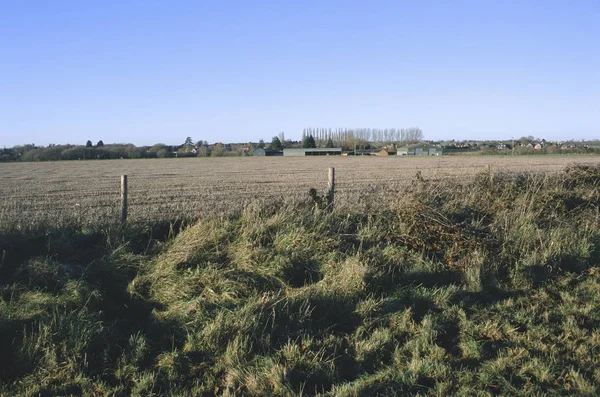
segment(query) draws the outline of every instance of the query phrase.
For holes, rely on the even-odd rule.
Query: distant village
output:
[[[491,155],[561,154],[574,153],[600,153],[600,141],[580,142],[570,141],[566,142],[529,139],[525,139],[517,141],[464,141],[460,142],[454,141],[424,141],[405,145],[393,143],[382,146],[371,144],[362,144],[357,148],[329,148],[317,146],[313,148],[302,148],[299,142],[278,150],[267,147],[257,148],[253,151],[253,156],[301,156],[324,155],[361,156],[435,156],[470,153],[474,154]]]
[[[519,139],[486,141],[466,141],[448,140],[444,141],[422,140],[391,142],[375,142],[364,139],[348,139],[341,141],[329,138],[315,139],[310,135],[305,135],[302,141],[287,140],[281,133],[266,144],[264,141],[243,143],[229,143],[200,141],[194,142],[189,136],[182,145],[157,144],[150,146],[136,146],[132,144],[104,144],[101,140],[94,144],[89,139],[85,145],[58,145],[38,146],[31,144],[0,149],[0,161],[45,161],[111,159],[207,157],[250,156],[319,156],[330,155],[353,156],[433,156],[466,154],[485,155],[527,155],[550,154],[600,154],[600,140],[578,141],[553,141],[531,137],[524,137]]]

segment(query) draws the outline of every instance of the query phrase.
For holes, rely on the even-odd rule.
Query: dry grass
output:
[[[234,216],[209,215],[157,239],[143,224],[122,228],[43,230],[39,233],[0,233],[0,396],[88,395],[93,396],[391,396],[600,395],[600,211],[600,167],[572,167],[553,175],[498,173],[492,188],[484,173],[463,183],[416,181],[400,195],[389,192],[391,205],[375,201],[368,211],[361,207],[325,212],[296,200],[250,205]]]
[[[320,158],[200,158],[178,159],[26,163],[0,163],[0,223],[24,229],[33,224],[77,224],[83,226],[114,222],[119,218],[119,174],[129,174],[129,218],[132,222],[172,220],[176,218],[198,219],[209,213],[232,213],[255,201],[305,196],[309,188],[316,187],[322,194],[327,184],[327,167],[336,167],[336,201],[338,206],[362,204],[369,205],[384,190],[401,189],[413,181],[417,173],[427,180],[463,179],[485,171],[489,165],[494,172],[517,171],[556,172],[571,163],[596,163],[597,157],[565,156],[499,157],[444,156],[423,158],[324,157]]]

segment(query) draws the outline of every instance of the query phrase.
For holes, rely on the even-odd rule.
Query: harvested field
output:
[[[514,157],[476,156],[444,156],[440,157],[404,157],[400,158],[350,157],[297,158],[280,157],[256,158],[207,158],[27,163],[14,163],[0,164],[0,222],[21,228],[33,223],[45,222],[60,223],[76,221],[82,225],[116,221],[119,215],[119,174],[129,175],[129,218],[132,222],[165,220],[177,218],[198,218],[209,212],[227,213],[238,209],[248,202],[273,198],[305,196],[309,188],[314,187],[323,193],[327,185],[327,167],[336,167],[336,205],[355,204],[366,197],[373,199],[379,192],[391,189],[399,189],[413,182],[418,171],[426,180],[463,179],[486,171],[488,164],[494,172],[514,171],[557,172],[572,163],[582,164],[597,163],[598,157],[578,156],[520,156]]]

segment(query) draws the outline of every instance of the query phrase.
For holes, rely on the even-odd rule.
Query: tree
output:
[[[156,156],[159,158],[165,158],[170,157],[170,153],[167,148],[162,148],[156,152]]]
[[[330,137],[327,142],[325,147],[328,148],[334,148],[334,144],[332,139]]]
[[[247,150],[246,151],[245,150],[243,155],[250,156],[252,156],[254,152],[254,151],[257,147],[255,143],[249,142],[247,146]]]
[[[101,140],[99,140],[96,146],[99,147],[103,147],[104,145],[103,141]]]
[[[423,139],[423,133],[421,129],[419,128],[410,128],[406,129],[402,129],[400,134],[401,136],[401,141],[403,144],[406,143],[417,143]]]
[[[265,143],[263,139],[260,139],[257,146],[259,148],[265,148]]]
[[[206,157],[209,155],[208,150],[208,143],[207,141],[199,140],[196,144],[197,148],[198,146],[198,151],[197,156],[200,157]]]
[[[282,142],[280,141],[279,137],[276,136],[272,138],[272,141],[270,145],[270,149],[275,151],[279,151],[283,150]]]
[[[191,137],[187,137],[184,143],[184,147],[187,149],[190,149],[194,146],[193,141]]]
[[[220,142],[219,142],[215,144],[214,148],[211,152],[211,157],[220,157],[225,155],[225,146]]]
[[[314,139],[312,135],[310,135],[304,137],[302,143],[302,148],[316,148],[316,144]]]
[[[89,139],[86,143],[86,148],[92,148],[93,146],[91,139],[90,141]]]

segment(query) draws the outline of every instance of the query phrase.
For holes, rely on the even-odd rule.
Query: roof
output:
[[[337,152],[335,151],[341,152],[343,148],[285,148],[284,151],[287,152]]]

